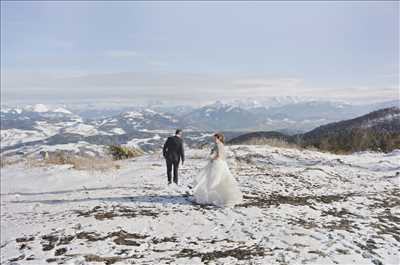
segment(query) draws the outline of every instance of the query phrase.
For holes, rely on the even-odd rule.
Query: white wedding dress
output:
[[[230,171],[225,159],[224,144],[218,140],[211,152],[211,159],[203,169],[197,175],[194,180],[193,196],[196,203],[203,204],[212,204],[221,207],[231,207],[242,202],[243,198],[242,192],[240,190],[238,183],[233,176]]]

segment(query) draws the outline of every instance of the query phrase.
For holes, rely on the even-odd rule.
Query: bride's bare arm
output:
[[[215,160],[217,160],[219,157],[218,151],[212,159]]]
[[[220,158],[220,151],[221,147],[219,142],[217,142],[217,145],[216,143],[214,150],[213,148],[214,156],[211,158],[214,160],[216,160]]]
[[[218,147],[219,146],[215,145],[212,150],[210,156],[211,154],[211,160],[215,160],[218,159],[219,156]]]

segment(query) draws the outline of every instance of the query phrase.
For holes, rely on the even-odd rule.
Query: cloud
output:
[[[53,39],[49,40],[49,46],[51,47],[62,48],[67,49],[75,47],[75,43],[73,41],[63,40],[62,40]]]
[[[390,100],[399,99],[399,86],[390,86],[374,87],[362,86],[360,87],[354,87],[342,88],[333,90],[331,89],[326,91],[327,96],[343,98],[354,99],[359,99],[368,101],[381,100]]]
[[[233,85],[240,87],[293,87],[301,85],[303,82],[303,80],[298,78],[281,78],[277,79],[273,78],[268,79],[258,78],[252,78],[248,79],[243,79],[235,80],[233,81]]]
[[[115,58],[124,58],[137,57],[141,55],[136,51],[132,50],[110,50],[105,52],[105,56]]]
[[[201,74],[181,73],[164,73],[159,72],[129,72],[88,74],[77,76],[60,76],[41,74],[2,73],[2,94],[6,99],[14,99],[27,98],[38,99],[42,98],[63,100],[82,99],[91,100],[121,98],[138,101],[159,100],[179,101],[183,103],[195,103],[216,100],[227,100],[245,98],[263,98],[277,96],[294,96],[344,100],[363,100],[367,101],[392,100],[399,97],[399,89],[397,85],[387,86],[349,86],[343,87],[321,86],[309,86],[305,80],[293,77],[281,78],[221,76]]]
[[[389,74],[383,74],[376,76],[379,78],[395,78],[399,79],[400,77],[400,73],[393,73]]]
[[[147,63],[152,66],[159,67],[164,67],[170,65],[166,62],[162,61],[148,61]]]

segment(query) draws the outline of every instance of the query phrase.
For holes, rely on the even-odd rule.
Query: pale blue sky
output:
[[[398,98],[399,68],[399,3],[394,1],[360,2],[128,2],[7,2],[1,1],[1,56],[2,92],[3,100],[16,100],[20,98],[38,100],[94,98],[94,100],[113,98],[149,100],[156,99],[178,100],[186,103],[227,98],[281,96],[285,95],[323,97],[348,100],[385,100]]]

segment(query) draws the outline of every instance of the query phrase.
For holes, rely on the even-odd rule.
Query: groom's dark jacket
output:
[[[173,162],[177,162],[179,163],[181,159],[183,164],[185,159],[184,154],[183,142],[181,138],[177,136],[170,136],[172,137],[168,137],[168,138],[164,145],[163,150],[163,155],[166,160]]]

